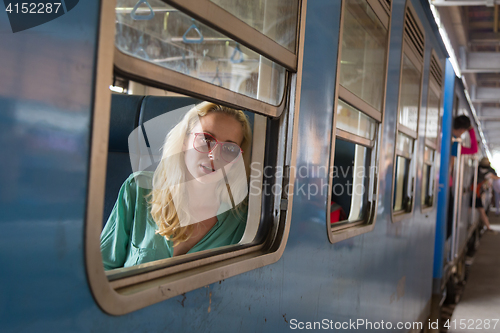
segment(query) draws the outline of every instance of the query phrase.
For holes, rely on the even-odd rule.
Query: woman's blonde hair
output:
[[[192,108],[174,128],[167,134],[162,150],[162,159],[154,173],[150,204],[151,208],[151,215],[158,227],[157,233],[174,242],[174,245],[187,240],[193,232],[195,226],[191,224],[183,227],[179,221],[190,221],[189,205],[186,204],[185,187],[181,185],[187,180],[185,175],[187,171],[184,160],[183,147],[186,137],[198,123],[200,118],[212,112],[221,113],[231,116],[241,124],[243,136],[241,147],[243,151],[243,159],[247,177],[240,177],[237,168],[231,168],[227,174],[228,179],[230,180],[233,197],[244,198],[248,190],[247,185],[249,170],[252,133],[248,119],[242,111],[207,102],[202,102]],[[231,205],[231,200],[228,194],[224,180],[217,183],[216,192],[221,202]]]

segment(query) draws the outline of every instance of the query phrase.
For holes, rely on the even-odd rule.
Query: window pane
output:
[[[403,62],[402,79],[399,106],[399,123],[415,131],[417,130],[419,105],[421,84],[421,74],[405,54],[403,54]]]
[[[433,180],[431,169],[432,171],[432,166],[430,165],[424,164],[422,183],[422,206],[427,207],[432,206],[433,204],[433,188],[434,190],[433,182],[434,178]]]
[[[168,91],[163,96],[114,94],[112,97],[104,214],[105,225],[101,234],[101,252],[105,269],[109,270],[139,265],[176,256],[237,244],[248,230],[258,230],[259,220],[247,221],[249,190],[249,165],[252,160],[252,134],[256,116],[249,112],[238,111],[177,94],[170,96]],[[198,116],[199,110],[209,112],[202,116]],[[148,87],[143,87],[143,92],[148,93]],[[135,127],[139,118],[139,127]]]
[[[337,112],[336,127],[340,129],[359,136],[372,140],[374,139],[376,126],[377,125],[376,121],[359,111],[355,108],[351,106],[340,100],[338,102]]]
[[[429,89],[429,97],[427,109],[426,130],[426,138],[437,144],[438,133],[439,119],[439,109],[440,99],[432,89]]]
[[[404,134],[399,132],[398,134],[396,146],[396,150],[398,150],[402,152],[407,153],[411,155],[413,153],[414,139]]]
[[[159,0],[148,0],[154,11],[154,16],[148,20],[132,18],[131,13],[138,0],[117,0],[116,17],[117,22],[115,44],[118,49],[127,54],[151,63],[164,67],[265,102],[274,105],[280,104],[284,94],[285,76],[286,70],[281,66],[237,43],[233,40],[197,21]],[[136,15],[145,16],[150,14],[151,10],[143,5],[137,10]]]
[[[347,0],[344,21],[342,40],[342,49],[340,73],[340,84],[372,106],[376,109],[382,112],[382,105],[384,90],[387,41],[388,36],[387,31],[366,1],[360,0]]]
[[[431,164],[433,163],[434,157],[434,150],[429,148],[426,146],[424,150],[424,162]]]
[[[396,161],[396,169],[394,189],[394,201],[393,208],[394,212],[404,211],[409,212],[411,211],[411,205],[413,194],[410,190],[410,159],[401,156],[397,156]]]
[[[371,149],[337,138],[335,147],[334,166],[332,173],[332,197],[330,219],[332,223],[343,221],[358,221],[368,218],[369,208],[368,202],[369,182],[371,159]]]
[[[295,52],[298,11],[298,1],[296,0],[210,0],[255,29],[264,34],[276,42],[285,47],[290,51]]]

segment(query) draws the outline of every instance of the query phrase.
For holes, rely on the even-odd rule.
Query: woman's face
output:
[[[243,131],[242,126],[238,120],[227,114],[215,112],[211,112],[205,116],[199,118],[200,120],[187,137],[184,144],[184,155],[185,163],[190,175],[186,175],[192,177],[203,183],[212,183],[223,178],[223,175],[220,169],[225,166],[226,173],[232,164],[221,157],[221,144],[218,144],[211,153],[201,153],[193,148],[196,135],[196,133],[208,133],[220,143],[230,142],[241,146],[243,139]]]

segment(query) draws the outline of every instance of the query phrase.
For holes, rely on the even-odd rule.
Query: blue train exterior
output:
[[[426,38],[419,128],[424,128],[431,49],[437,53],[445,72],[442,135],[436,157],[438,163],[435,176],[440,182],[438,203],[431,211],[421,212],[421,195],[416,195],[412,218],[394,223],[391,219],[393,169],[400,77],[403,19],[406,1],[394,0],[392,6],[385,110],[383,116],[378,166],[378,195],[376,220],[372,231],[332,244],[327,236],[327,193],[322,193],[311,198],[297,191],[294,197],[291,224],[285,250],[278,262],[234,276],[124,315],[114,316],[103,311],[95,300],[87,278],[85,228],[90,160],[90,145],[96,77],[100,4],[96,1],[80,1],[75,9],[55,20],[27,31],[12,34],[6,15],[0,16],[1,47],[0,52],[0,221],[1,225],[0,242],[0,327],[3,332],[136,332],[237,332],[282,332],[298,327],[298,322],[347,322],[360,319],[373,322],[426,322],[430,315],[433,284],[442,283],[444,247],[443,226],[445,222],[451,119],[456,79],[436,31],[430,22],[428,5],[424,2],[411,1],[425,30]],[[306,22],[298,131],[297,167],[308,164],[311,151],[319,152],[318,167],[329,168],[333,126],[341,1],[314,0],[307,3]],[[417,158],[416,194],[422,186],[422,160]],[[423,156],[424,136],[420,134],[417,144],[417,156]],[[311,177],[298,177],[295,187],[311,184]],[[323,174],[314,180],[328,184],[328,175]],[[393,332],[410,332],[408,328],[393,328]],[[311,136],[311,126],[317,135]]]

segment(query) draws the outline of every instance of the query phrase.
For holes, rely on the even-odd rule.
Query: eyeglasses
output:
[[[195,138],[193,142],[193,146],[195,150],[201,153],[212,153],[217,146],[217,145],[221,145],[220,150],[220,155],[223,160],[230,163],[237,159],[243,151],[237,144],[230,142],[220,142],[211,135],[207,133],[190,133],[195,135]]]

